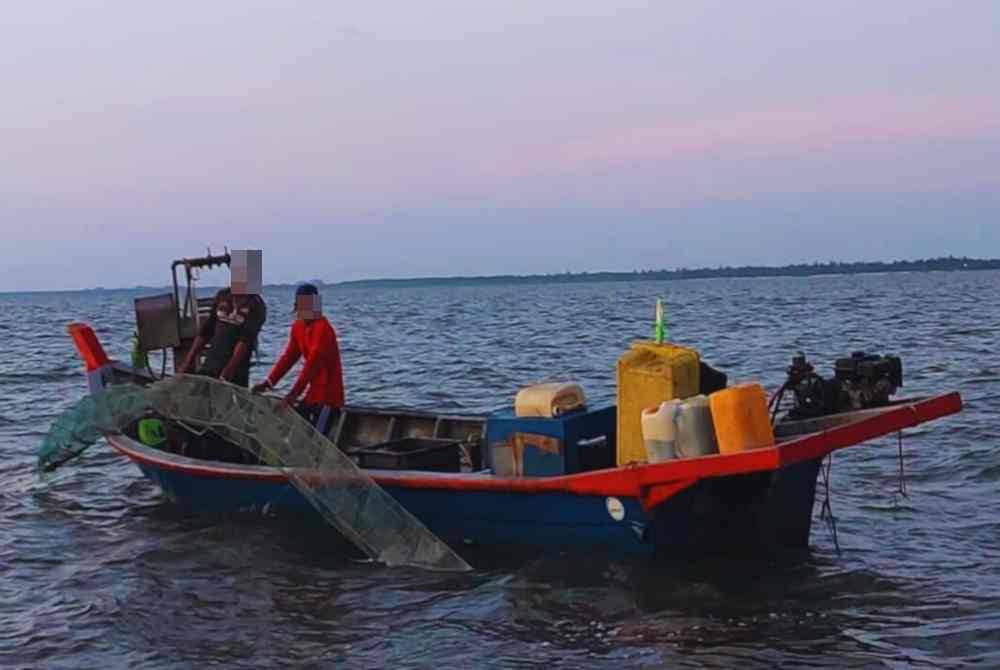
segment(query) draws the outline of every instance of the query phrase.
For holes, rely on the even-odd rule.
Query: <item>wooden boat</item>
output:
[[[808,547],[820,462],[833,452],[958,412],[962,402],[957,392],[897,402],[885,407],[781,424],[775,446],[738,453],[622,467],[600,467],[557,476],[520,477],[496,475],[484,462],[484,429],[489,417],[426,413],[392,409],[346,408],[331,436],[350,454],[398,438],[451,439],[460,468],[449,473],[416,468],[367,470],[373,479],[438,536],[457,548],[468,545],[585,551],[600,549],[622,554],[774,554]],[[110,445],[135,463],[174,503],[191,510],[210,512],[260,511],[308,518],[316,513],[279,468],[185,455],[174,448],[148,447],[127,431],[106,436]],[[92,329],[81,323],[68,328],[88,371],[92,392],[99,392],[106,383],[140,380],[147,374],[107,358]]]

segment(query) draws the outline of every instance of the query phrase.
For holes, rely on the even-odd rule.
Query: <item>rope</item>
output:
[[[772,396],[768,403],[768,407],[771,412],[771,423],[774,427],[781,406],[781,402],[786,391],[788,390],[789,386],[786,381]]]
[[[906,485],[904,465],[903,440],[903,434],[901,429],[898,433],[899,474],[899,494],[904,498],[908,498],[907,486]]]
[[[836,522],[836,518],[832,511],[830,485],[830,475],[832,467],[832,452],[821,466],[820,470],[823,476],[822,482],[825,492],[825,497],[821,509],[820,519],[826,521],[831,533],[836,551],[839,556],[842,553],[840,548]]]

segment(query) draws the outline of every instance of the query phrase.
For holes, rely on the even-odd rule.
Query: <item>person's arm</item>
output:
[[[181,374],[193,371],[197,362],[198,357],[208,341],[213,337],[216,327],[219,296],[217,295],[210,314],[201,325],[191,346],[182,364],[181,368],[176,371]]]
[[[229,381],[238,368],[249,358],[252,347],[266,319],[266,309],[262,300],[258,298],[249,311],[245,321],[241,328],[239,339],[228,362],[219,375],[221,380]]]
[[[294,323],[290,332],[288,342],[280,358],[276,361],[264,382],[253,387],[259,392],[277,385],[284,376],[300,358],[301,352],[295,336]]]
[[[198,356],[204,348],[207,340],[199,334],[195,338],[190,349],[184,359],[181,366],[176,372],[179,374],[184,374],[191,371]]]
[[[243,362],[249,358],[251,351],[251,347],[242,339],[237,342],[232,355],[226,365],[220,373],[219,378],[224,381],[229,381]]]
[[[286,397],[287,402],[293,402],[312,382],[326,363],[336,345],[332,335],[332,330],[324,328],[316,328],[313,341],[308,342],[311,352],[306,358],[306,362],[301,371],[298,378]]]

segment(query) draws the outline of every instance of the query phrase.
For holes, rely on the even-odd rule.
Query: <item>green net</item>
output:
[[[469,571],[468,564],[396,501],[345,454],[294,411],[282,407],[272,399],[250,393],[244,388],[202,376],[178,375],[147,386],[113,386],[98,395],[85,398],[55,421],[39,452],[39,467],[48,471],[76,456],[106,433],[117,433],[152,409],[162,417],[209,429],[252,454],[264,462],[279,468],[330,524],[369,556],[390,566],[408,565],[437,570]]]
[[[107,433],[120,433],[122,428],[142,417],[152,408],[149,388],[122,385],[109,387],[102,394],[85,396],[76,405],[65,411],[54,421],[37,453],[39,469],[46,472],[53,470],[79,455]]]

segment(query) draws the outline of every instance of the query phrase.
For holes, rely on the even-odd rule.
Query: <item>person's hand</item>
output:
[[[266,380],[257,384],[252,387],[251,392],[255,394],[259,394],[264,392],[272,388],[271,383]]]
[[[296,402],[296,398],[290,393],[282,397],[279,403],[279,410],[289,410],[293,408]]]

